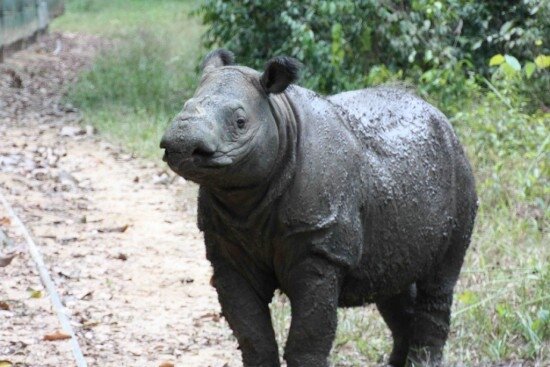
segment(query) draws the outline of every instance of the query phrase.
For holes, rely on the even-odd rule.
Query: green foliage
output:
[[[550,56],[541,54],[536,56],[534,60],[528,61],[522,66],[518,59],[511,55],[507,55],[496,54],[489,61],[489,65],[496,68],[491,76],[493,83],[506,87],[508,91],[512,90],[518,95],[526,99],[524,107],[533,109],[550,104],[550,93],[548,93],[550,86]]]
[[[298,58],[306,64],[305,85],[329,93],[364,86],[368,83],[369,70],[378,65],[384,65],[394,73],[400,72],[416,81],[421,76],[435,81],[434,88],[443,81],[452,82],[443,75],[464,68],[463,60],[468,60],[466,69],[487,76],[491,73],[486,61],[496,53],[514,54],[521,59],[533,60],[538,54],[550,54],[548,38],[550,31],[550,4],[542,0],[490,1],[458,0],[436,1],[431,0],[389,1],[364,0],[356,1],[313,1],[207,0],[199,12],[209,27],[205,37],[206,47],[226,46],[235,52],[241,62],[259,68],[271,55],[286,54]],[[423,75],[430,70],[438,75]]]
[[[451,121],[461,136],[463,143],[468,147],[470,155],[474,161],[474,165],[478,170],[478,190],[486,193],[484,204],[492,207],[499,205],[513,206],[516,200],[538,206],[542,210],[550,204],[548,196],[550,169],[547,163],[550,158],[549,150],[550,144],[548,121],[550,121],[550,114],[540,112],[528,114],[521,111],[521,106],[526,103],[510,85],[498,90],[494,84],[488,84],[494,90],[483,97],[479,96],[476,102],[469,105],[452,117]],[[508,167],[509,163],[515,165],[516,169],[511,171]]]

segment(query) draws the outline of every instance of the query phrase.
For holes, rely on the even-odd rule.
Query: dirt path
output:
[[[210,268],[205,258],[201,235],[195,227],[196,186],[168,175],[152,163],[141,161],[100,139],[90,131],[74,125],[79,115],[59,104],[59,96],[78,70],[86,65],[100,41],[67,35],[50,37],[43,43],[16,55],[0,68],[0,187],[34,235],[74,325],[89,366],[158,366],[164,361],[173,361],[176,366],[203,367],[239,366],[235,343],[226,324],[219,316],[219,307],[214,290],[209,286]],[[68,341],[45,342],[42,338],[60,328],[24,244],[4,211],[0,208],[0,226],[11,239],[11,244],[0,245],[0,255],[19,248],[22,252],[6,267],[0,268],[0,361],[6,360],[18,366],[74,366]],[[55,37],[61,40],[63,52],[51,52],[60,46]]]

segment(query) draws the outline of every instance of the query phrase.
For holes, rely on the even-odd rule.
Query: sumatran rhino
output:
[[[300,64],[292,58],[278,57],[268,60],[263,73],[233,63],[233,55],[224,49],[209,54],[203,62],[201,80],[194,96],[188,100],[163,137],[164,159],[177,174],[200,185],[198,204],[198,226],[204,233],[207,257],[213,266],[213,280],[223,312],[238,341],[245,367],[281,366],[268,306],[277,288],[285,293],[291,301],[292,319],[284,356],[289,367],[326,367],[337,326],[337,308],[375,303],[392,333],[394,345],[388,363],[394,367],[409,364],[432,366],[441,365],[442,351],[448,335],[453,292],[471,236],[477,204],[472,171],[453,129],[442,113],[421,99],[399,88],[382,87],[348,92],[326,97],[294,85]]]

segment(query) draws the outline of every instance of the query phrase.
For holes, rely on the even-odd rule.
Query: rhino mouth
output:
[[[191,173],[195,171],[210,169],[219,169],[232,164],[233,160],[226,156],[217,152],[207,152],[200,149],[196,149],[189,155],[179,151],[165,150],[163,159],[169,166],[174,171],[179,174],[184,174]]]

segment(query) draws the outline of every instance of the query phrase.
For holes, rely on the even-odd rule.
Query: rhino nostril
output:
[[[205,157],[211,157],[214,153],[214,151],[208,150],[202,147],[198,147],[194,149],[192,153],[192,156]]]
[[[160,148],[165,150],[165,153],[180,153],[182,149],[182,145],[180,140],[172,138],[172,137],[165,135],[161,140],[160,144]]]
[[[161,140],[160,144],[160,148],[163,149],[165,149],[167,151],[172,151],[177,150],[176,147],[176,143],[174,140],[169,137],[165,135]]]

